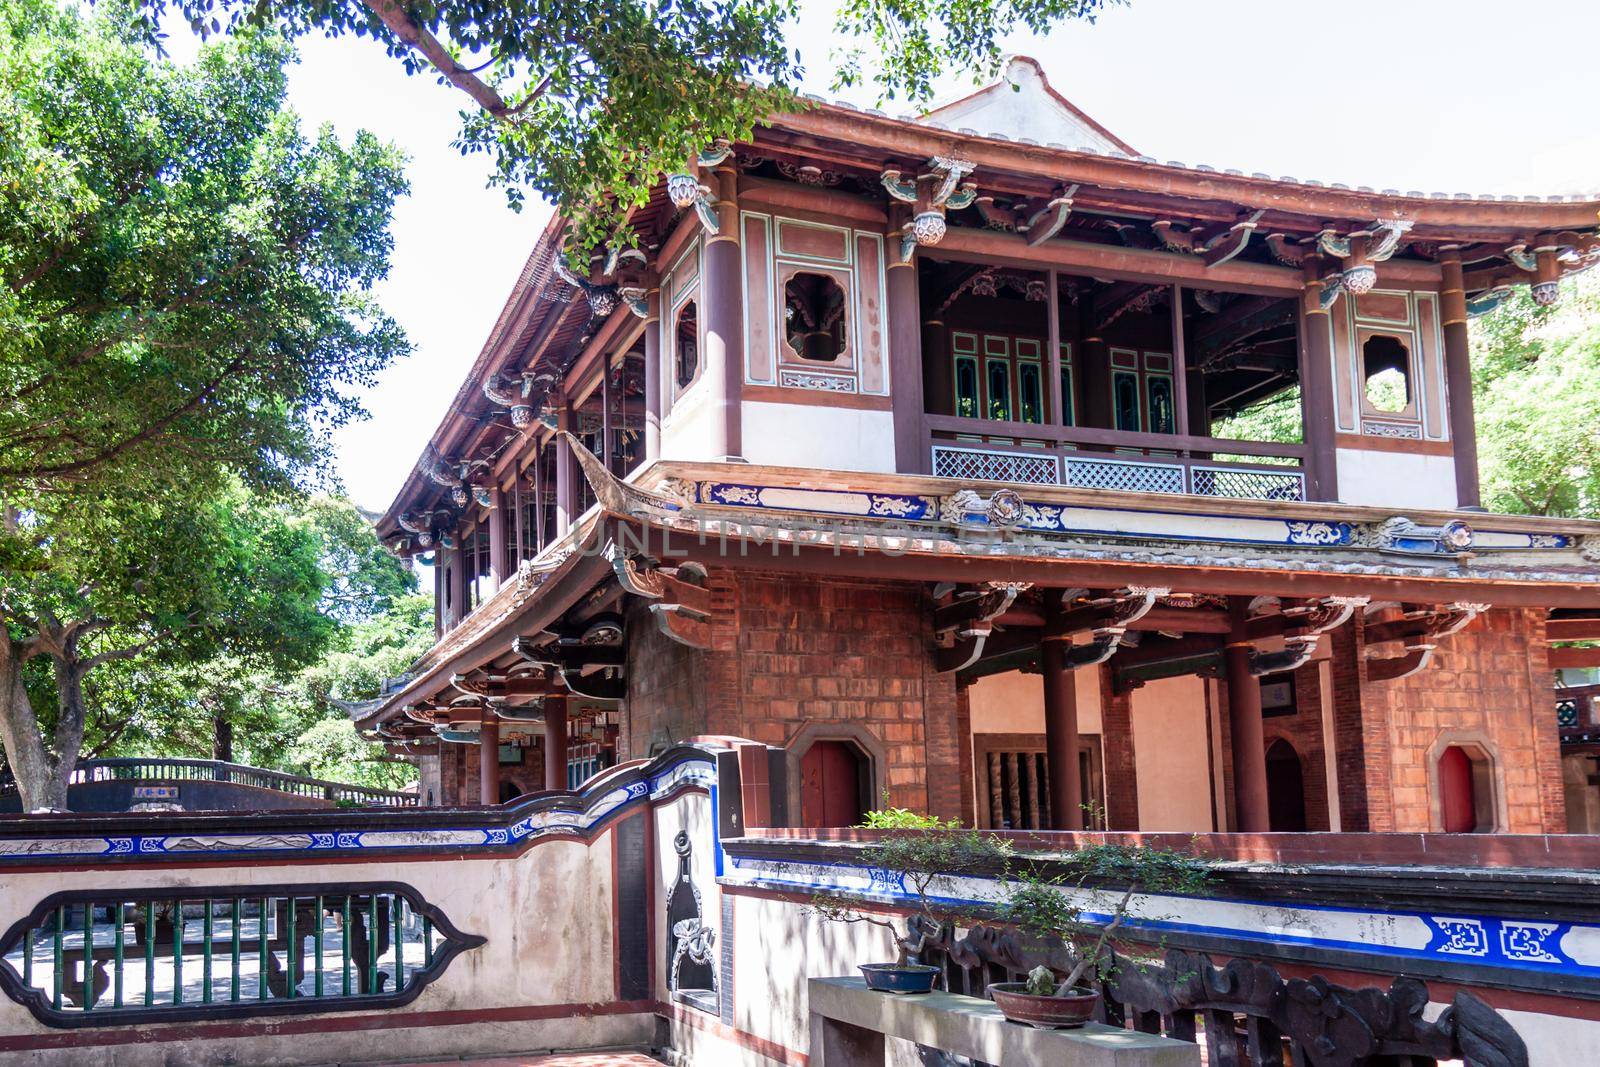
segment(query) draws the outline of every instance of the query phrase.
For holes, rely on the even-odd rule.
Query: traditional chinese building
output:
[[[543,234],[444,419],[378,529],[390,544],[434,562],[439,642],[358,724],[422,763],[424,802],[460,805],[576,786],[600,768],[706,734],[748,738],[782,751],[756,774],[788,802],[744,813],[753,825],[847,826],[881,799],[984,826],[1179,831],[1344,830],[1560,832],[1568,828],[1552,666],[1600,634],[1600,525],[1483,512],[1480,508],[1467,323],[1521,285],[1548,304],[1564,275],[1600,261],[1595,200],[1374,190],[1158,161],[1103,128],[1052,89],[1035,62],[1016,59],[997,84],[920,117],[900,119],[823,102],[775,119],[744,144],[711,146],[631,216],[634,245],[603,250],[582,278],[566,267],[559,215]]]

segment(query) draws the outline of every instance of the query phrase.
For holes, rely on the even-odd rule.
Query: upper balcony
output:
[[[927,259],[919,265],[924,408],[922,434],[929,473],[945,477],[1137,492],[1294,501],[1326,498],[1303,440],[1300,322],[1295,299],[1134,281],[1103,280],[1051,271],[1031,272],[975,262]],[[1404,393],[1404,376],[1391,370]]]

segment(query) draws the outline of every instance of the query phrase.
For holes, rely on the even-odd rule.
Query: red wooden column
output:
[[[556,487],[556,538],[561,537],[570,529],[576,519],[577,491],[573,457],[567,434],[571,432],[572,416],[567,398],[563,395],[557,418],[558,433],[554,438]]]
[[[1251,674],[1248,634],[1248,597],[1232,597],[1229,601],[1231,628],[1225,653],[1225,662],[1230,720],[1236,812],[1236,832],[1267,832],[1270,827],[1264,733],[1259,680]]]
[[[490,566],[490,581],[493,589],[497,590],[508,577],[507,539],[508,529],[508,496],[497,486],[491,491],[491,506],[488,513]]]
[[[889,235],[890,252],[886,278],[891,400],[894,428],[896,471],[903,473],[928,473],[929,458],[923,446],[922,420],[925,409],[923,386],[923,365],[918,274],[914,259],[899,261],[897,251],[907,216],[903,209],[896,213],[901,227]]]
[[[1307,452],[1305,467],[1307,500],[1337,501],[1335,394],[1333,382],[1333,354],[1330,313],[1321,303],[1322,281],[1309,266],[1303,282],[1301,301],[1301,365],[1303,434]]]
[[[739,217],[737,197],[737,168],[729,164],[716,169],[711,181],[717,192],[718,232],[707,237],[701,286],[705,316],[703,364],[714,412],[708,444],[711,460],[740,459],[742,452],[742,387],[744,372],[743,329],[743,267],[739,239]]]
[[[660,457],[661,447],[662,370],[661,315],[661,294],[659,289],[651,289],[647,296],[647,312],[644,336],[644,404],[645,408],[644,429],[644,459],[647,463]]]
[[[498,761],[499,733],[498,722],[492,709],[487,706],[483,708],[479,738],[480,784],[480,803],[484,805],[494,805],[499,803],[499,766]]]
[[[1468,334],[1468,315],[1465,299],[1463,271],[1459,250],[1448,246],[1440,255],[1443,284],[1441,291],[1441,315],[1443,331],[1446,390],[1459,508],[1479,508],[1481,504]]]
[[[1074,672],[1065,668],[1062,656],[1071,643],[1070,637],[1048,638],[1041,643],[1040,664],[1042,670],[1047,762],[1053,830],[1080,830],[1084,828],[1084,818],[1079,757],[1079,733]]]
[[[547,696],[544,703],[544,734],[545,790],[565,790],[567,785],[568,732],[567,709],[567,698],[563,696]]]

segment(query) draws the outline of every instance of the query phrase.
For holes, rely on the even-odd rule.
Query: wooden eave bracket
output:
[[[965,670],[980,661],[986,642],[995,629],[994,620],[1007,611],[1020,593],[1031,587],[1031,583],[992,582],[980,587],[957,590],[952,603],[935,608],[933,626],[938,647],[936,659],[938,671],[942,673]]]
[[[608,547],[614,572],[621,587],[630,594],[653,601],[648,607],[659,630],[672,640],[690,647],[706,649],[712,645],[709,621],[712,611],[710,591],[702,586],[685,581],[645,557],[627,555]]]
[[[1486,604],[1457,602],[1440,609],[1421,609],[1408,612],[1405,618],[1388,623],[1378,624],[1368,629],[1365,635],[1369,645],[1398,640],[1406,641],[1405,651],[1401,655],[1386,657],[1369,657],[1366,664],[1368,681],[1387,681],[1400,679],[1419,672],[1428,665],[1440,639],[1458,633],[1490,606]]]

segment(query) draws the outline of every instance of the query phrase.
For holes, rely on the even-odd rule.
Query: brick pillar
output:
[[[1352,621],[1332,632],[1328,639],[1330,643],[1329,665],[1333,706],[1336,781],[1332,784],[1339,798],[1342,830],[1346,832],[1367,832],[1373,829],[1369,815],[1367,738],[1363,718],[1360,651],[1361,643],[1359,636],[1363,623],[1359,611]]]
[[[975,797],[975,759],[972,739],[970,701],[970,684],[957,686],[956,699],[956,722],[960,767],[961,819],[965,825],[976,826],[977,816]]]
[[[1110,669],[1102,665],[1094,669],[1100,674],[1102,719],[1102,741],[1107,800],[1106,821],[1108,830],[1139,830],[1137,777],[1131,715],[1131,693],[1113,693]]]

